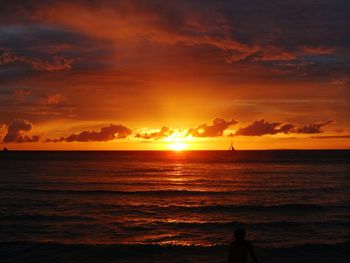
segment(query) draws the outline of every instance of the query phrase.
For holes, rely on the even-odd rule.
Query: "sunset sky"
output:
[[[105,150],[227,149],[232,141],[237,149],[303,149],[350,148],[350,0],[273,0],[269,1],[257,0],[177,1],[131,0],[19,1],[13,0],[0,3],[0,146],[12,149]]]

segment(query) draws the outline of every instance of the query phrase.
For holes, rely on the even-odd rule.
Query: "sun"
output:
[[[187,145],[186,143],[181,142],[177,141],[177,142],[172,143],[168,145],[169,148],[175,151],[181,151],[186,149]]]
[[[186,149],[191,147],[192,137],[187,135],[187,130],[175,130],[174,132],[167,137],[163,139],[167,148],[172,150],[175,151],[181,151],[186,150]]]

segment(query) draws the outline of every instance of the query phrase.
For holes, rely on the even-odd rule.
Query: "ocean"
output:
[[[277,150],[273,151],[193,151],[100,151],[70,152],[12,151],[0,153],[0,262],[226,262],[229,244],[233,238],[233,232],[236,227],[244,227],[247,232],[247,237],[252,243],[261,262],[350,262],[350,150]]]

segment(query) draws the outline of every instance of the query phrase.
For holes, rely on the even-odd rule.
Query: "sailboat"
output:
[[[3,150],[5,152],[9,151],[8,150],[8,148],[4,147]]]
[[[231,144],[229,148],[229,151],[235,151],[235,148],[234,148],[231,140]]]

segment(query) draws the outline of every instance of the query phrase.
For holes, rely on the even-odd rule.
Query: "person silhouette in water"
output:
[[[229,252],[228,263],[247,263],[248,261],[249,256],[253,261],[254,263],[258,263],[258,261],[255,254],[252,246],[250,242],[246,240],[245,239],[246,231],[242,228],[237,228],[234,233],[235,240],[230,244]]]

